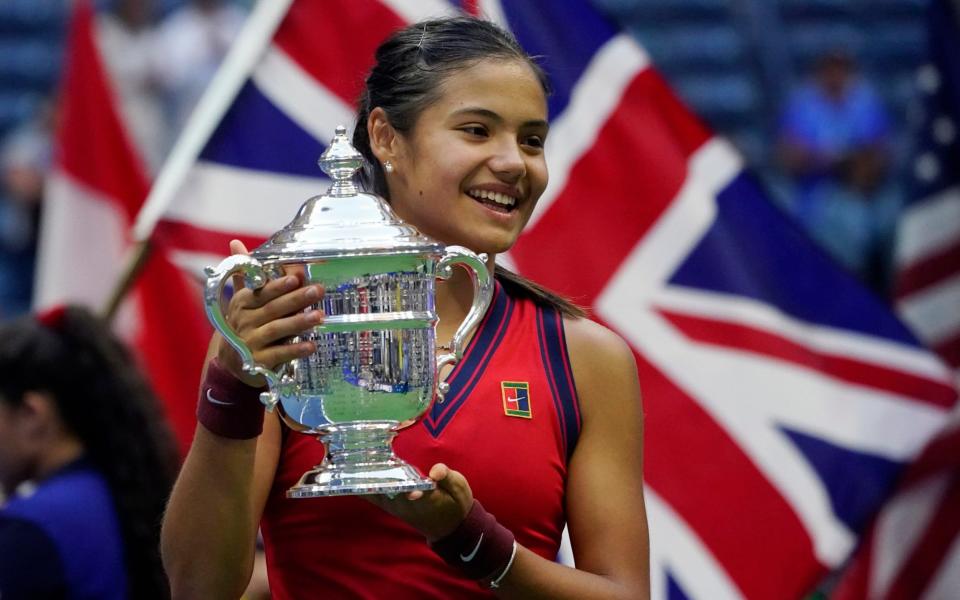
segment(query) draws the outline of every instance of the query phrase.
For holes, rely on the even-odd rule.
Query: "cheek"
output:
[[[541,160],[528,167],[529,178],[531,183],[531,190],[537,199],[543,193],[547,186],[549,178],[546,163]]]

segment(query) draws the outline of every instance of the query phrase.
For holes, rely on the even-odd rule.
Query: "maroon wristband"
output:
[[[244,383],[219,364],[216,358],[208,365],[205,377],[200,388],[200,395],[197,408],[197,419],[207,429],[218,436],[234,439],[254,439],[262,433],[263,425],[264,406],[260,401],[260,393],[266,388],[254,388]]]
[[[458,568],[468,577],[479,581],[491,580],[499,575],[505,570],[513,554],[514,534],[498,523],[493,515],[487,512],[476,499],[465,519],[454,532],[430,544],[433,550],[450,565]]]

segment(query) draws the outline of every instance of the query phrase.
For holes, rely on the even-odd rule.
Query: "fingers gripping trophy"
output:
[[[326,448],[323,462],[303,475],[286,496],[293,498],[359,494],[396,494],[434,488],[434,483],[393,453],[392,442],[398,430],[412,424],[427,411],[435,397],[441,401],[449,386],[438,380],[440,370],[460,360],[466,341],[484,316],[493,295],[493,279],[486,265],[486,257],[459,246],[445,246],[401,221],[383,198],[359,191],[352,180],[365,161],[351,144],[342,125],[318,164],[334,182],[326,194],[307,199],[292,222],[249,255],[233,255],[206,271],[205,302],[208,319],[239,354],[246,372],[263,376],[269,388],[260,397],[268,410],[277,409],[284,422],[295,431],[316,435]],[[313,340],[317,351],[306,357],[289,361],[274,370],[256,362],[250,349],[228,324],[222,308],[224,284],[236,275],[242,275],[246,286],[255,289],[292,272],[301,272],[307,285],[322,284],[327,291],[314,308],[325,312],[323,323],[289,340],[289,344]],[[436,356],[435,281],[451,277],[454,265],[466,269],[473,280],[473,305],[452,339],[449,353]]]

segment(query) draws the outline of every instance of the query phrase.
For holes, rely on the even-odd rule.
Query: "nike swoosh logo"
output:
[[[460,557],[463,562],[470,562],[476,555],[482,543],[483,539],[483,532],[480,536],[476,545],[472,551],[467,555],[460,554]]]
[[[208,388],[206,393],[206,397],[208,401],[214,404],[226,406],[231,406],[235,404],[232,402],[222,401],[217,399],[213,397],[212,393],[212,389]]]

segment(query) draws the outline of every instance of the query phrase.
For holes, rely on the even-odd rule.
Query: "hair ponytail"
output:
[[[499,265],[495,265],[494,275],[501,284],[509,290],[532,299],[536,303],[552,306],[563,315],[575,318],[583,318],[588,315],[587,310],[569,299]]]

